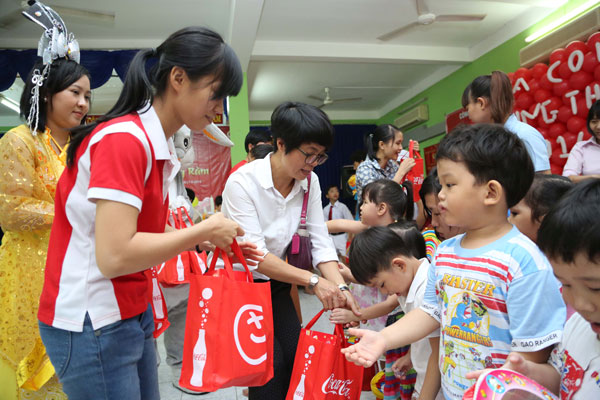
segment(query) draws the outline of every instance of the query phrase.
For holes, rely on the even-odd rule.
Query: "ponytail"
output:
[[[506,74],[500,71],[493,71],[491,75],[483,75],[476,78],[466,87],[463,93],[461,101],[463,108],[466,108],[468,104],[480,97],[487,98],[490,104],[492,120],[496,123],[503,124],[513,111],[514,102],[514,98],[511,85],[510,80]]]
[[[396,132],[400,131],[399,127],[389,124],[384,124],[378,126],[373,133],[368,134],[365,139],[365,146],[367,150],[367,154],[370,159],[374,160],[378,160],[376,155],[379,148],[379,141],[386,143],[394,140]]]
[[[155,96],[162,96],[167,90],[170,72],[175,67],[179,67],[185,71],[189,79],[193,82],[207,76],[213,76],[215,81],[219,83],[219,87],[215,90],[214,99],[222,99],[230,95],[238,95],[243,82],[243,75],[240,63],[232,48],[226,44],[219,34],[206,28],[198,27],[186,27],[172,34],[157,49],[145,49],[138,52],[131,62],[125,79],[123,88],[116,103],[106,114],[90,124],[72,129],[71,142],[68,149],[67,160],[69,168],[73,166],[77,149],[87,136],[100,124],[109,120],[133,113],[145,107],[151,107]],[[153,58],[158,60],[148,73],[146,66]]]
[[[512,90],[512,86],[509,77],[504,73],[500,71],[493,71],[491,75],[491,97],[492,117],[494,122],[503,124],[513,111],[514,102],[514,98]]]
[[[405,220],[413,220],[414,216],[413,185],[409,180],[405,180],[401,185],[406,195],[407,199],[404,215]],[[399,218],[395,218],[395,220],[399,220]]]

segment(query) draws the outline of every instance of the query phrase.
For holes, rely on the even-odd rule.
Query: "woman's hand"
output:
[[[401,357],[395,361],[391,368],[394,373],[395,377],[402,377],[412,368],[412,364],[410,356],[410,351],[408,353]]]
[[[209,236],[208,241],[212,243],[217,247],[226,250],[231,254],[230,246],[236,236],[243,236],[245,231],[235,222],[226,218],[222,213],[218,213],[197,225],[205,224],[208,225]]]
[[[352,311],[347,309],[341,308],[335,308],[331,313],[330,317],[330,321],[335,324],[347,324],[353,321],[358,321],[358,320]]]
[[[406,158],[400,163],[398,171],[396,175],[402,178],[416,165],[416,161],[412,158],[408,157],[409,158]]]
[[[346,297],[339,289],[335,284],[328,280],[320,276],[318,284],[315,285],[313,289],[316,296],[322,302],[323,306],[326,310],[331,310],[335,308],[344,308],[346,305]]]
[[[257,249],[257,245],[251,242],[246,241],[240,242],[238,244],[241,250],[248,265],[254,266],[263,261],[264,259],[263,252]],[[241,261],[234,254],[232,261],[235,263],[240,263]]]
[[[379,332],[369,330],[357,329],[348,329],[349,335],[353,335],[360,339],[358,343],[343,349],[341,351],[345,356],[347,360],[359,365],[366,367],[372,366],[384,352],[386,347],[384,336]]]

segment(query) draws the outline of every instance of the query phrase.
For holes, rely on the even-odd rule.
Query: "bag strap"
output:
[[[216,248],[213,254],[210,267],[207,269],[206,273],[210,272],[215,270],[217,260],[220,256],[224,262],[224,268],[229,279],[234,279],[232,263],[229,257],[226,252],[219,248]],[[244,268],[246,272],[248,282],[253,283],[254,281],[252,274],[249,269],[246,261],[244,257],[243,253],[235,238],[231,245],[231,249],[240,261]]]
[[[334,334],[340,338],[340,340],[342,347],[347,347],[348,345],[346,342],[342,324],[335,324],[334,333]],[[323,309],[317,313],[314,318],[310,320],[305,327],[306,330],[310,330],[325,311],[325,309]]]
[[[421,158],[420,153],[414,151],[414,145],[415,141],[411,139],[409,143],[409,157],[412,158]]]
[[[313,326],[322,315],[324,313],[325,309],[323,309],[317,313],[314,318],[310,320],[305,327],[305,329],[311,329]]]
[[[307,190],[305,191],[303,199],[303,203],[301,212],[300,225],[302,226],[306,226],[307,206],[309,196],[311,181],[311,176],[310,174],[307,178],[308,183],[307,188]]]

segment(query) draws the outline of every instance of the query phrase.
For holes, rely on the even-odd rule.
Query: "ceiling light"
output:
[[[590,0],[577,7],[549,24],[537,30],[532,34],[525,38],[525,42],[529,43],[538,39],[542,37],[572,20],[590,9],[600,3],[600,0]]]
[[[2,96],[0,99],[0,103],[5,106],[9,108],[18,113],[20,113],[20,108],[18,103],[17,103],[13,100]]]

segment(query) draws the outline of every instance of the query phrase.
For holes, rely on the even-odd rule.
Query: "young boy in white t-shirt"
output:
[[[440,142],[437,154],[438,175],[442,189],[439,195],[439,207],[447,223],[465,229],[465,234],[459,235],[440,244],[429,272],[424,304],[381,332],[374,332],[350,329],[349,333],[361,337],[360,342],[342,350],[348,359],[360,365],[370,366],[386,348],[393,348],[414,342],[437,330],[440,334],[439,364],[443,394],[448,399],[459,400],[473,382],[466,375],[472,370],[502,366],[511,350],[536,363],[546,363],[553,345],[560,341],[566,310],[549,263],[533,242],[519,232],[507,219],[508,208],[518,203],[528,190],[534,175],[532,162],[522,141],[499,125],[481,124],[457,128]]]
[[[352,242],[349,253],[350,269],[355,280],[359,283],[380,289],[381,293],[388,296],[387,300],[370,307],[362,309],[361,319],[371,319],[389,314],[400,305],[403,312],[407,313],[422,306],[430,264],[426,258],[425,243],[422,235],[417,228],[399,230],[386,227],[373,227],[357,235]],[[417,399],[424,390],[424,398],[434,398],[440,387],[440,375],[437,366],[437,357],[439,338],[439,332],[435,332],[412,344],[407,355],[397,360],[392,369],[397,376],[405,374],[412,366],[417,374],[412,398]],[[333,309],[330,320],[336,323],[346,323],[358,320],[356,316],[348,314],[342,309]]]
[[[600,399],[600,204],[600,179],[591,179],[575,186],[558,202],[544,218],[538,232],[538,244],[549,259],[555,275],[562,284],[562,294],[567,304],[571,305],[576,311],[566,323],[561,343],[553,350],[548,364],[534,364],[515,353],[511,353],[504,367],[518,371],[537,381],[564,399],[577,400]]]
[[[353,216],[347,206],[343,203],[339,201],[340,193],[338,187],[335,185],[330,185],[327,190],[325,197],[329,200],[329,204],[323,208],[323,214],[326,221],[338,219],[342,219],[353,220]],[[343,262],[345,262],[345,258],[347,253],[346,248],[348,237],[346,232],[329,233],[332,239],[338,255]]]

